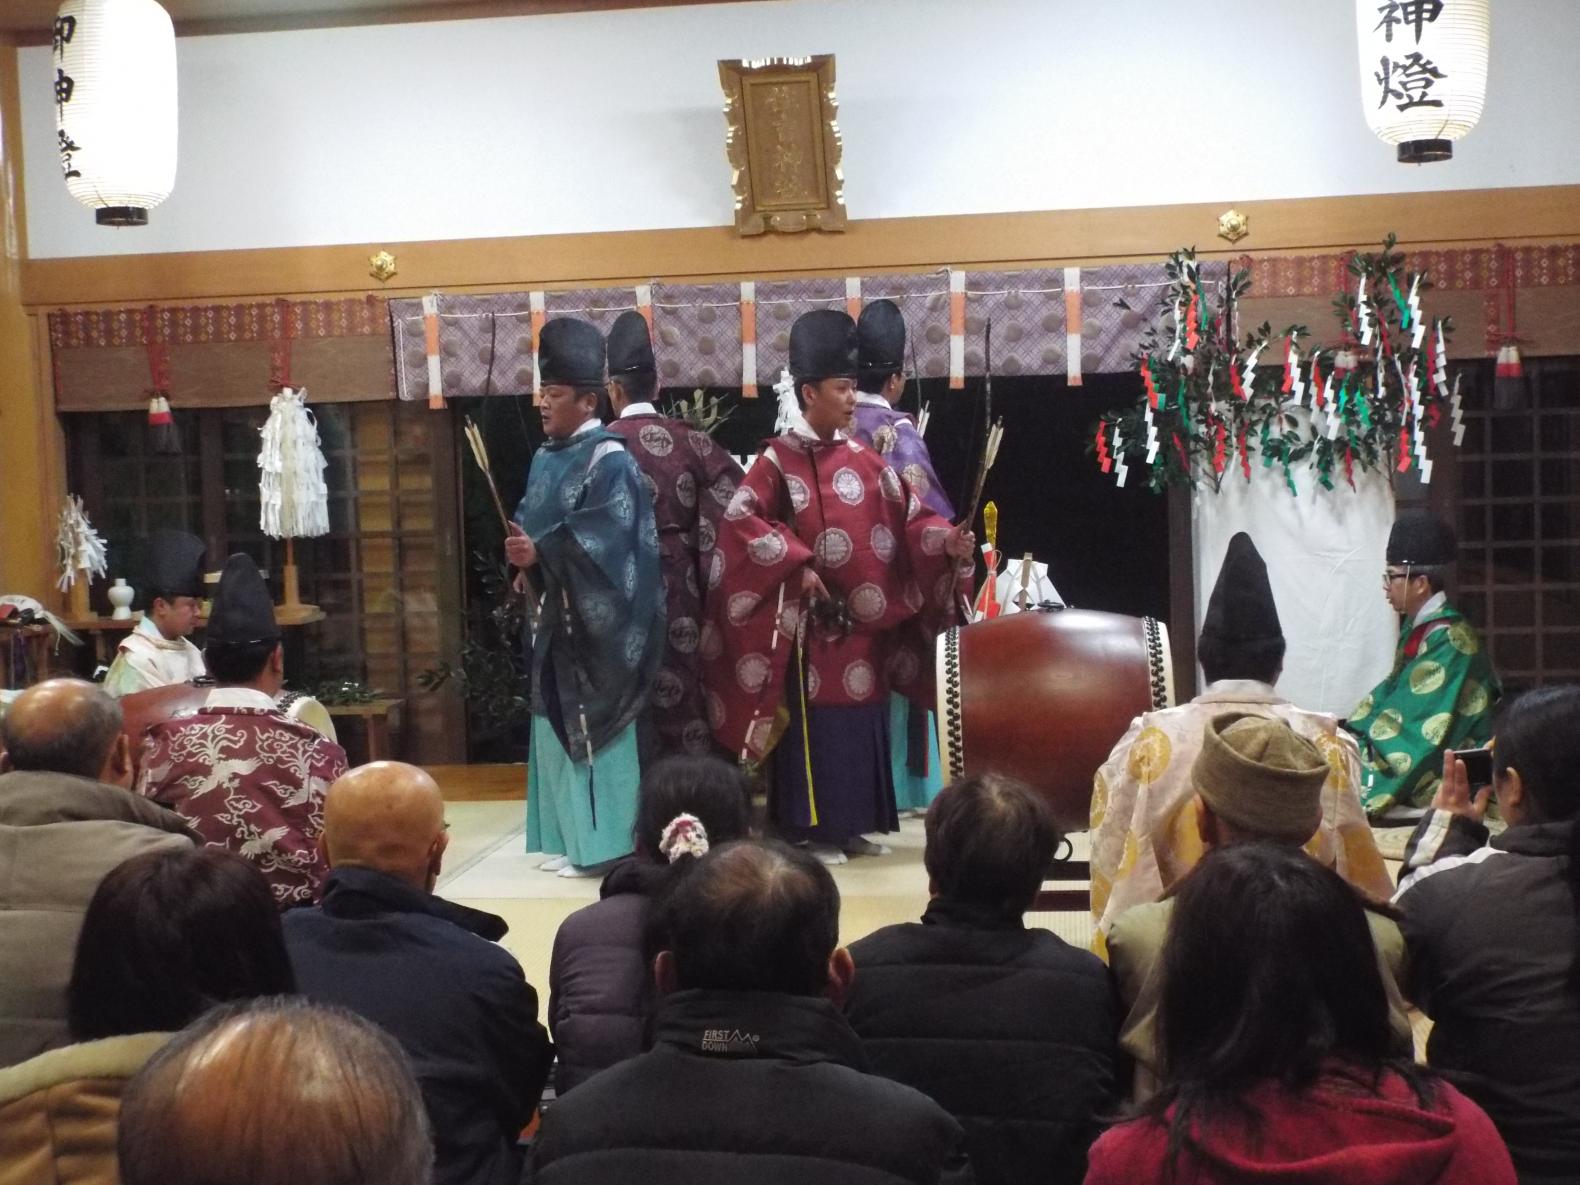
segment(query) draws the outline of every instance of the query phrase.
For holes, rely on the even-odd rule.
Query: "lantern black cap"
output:
[[[599,387],[604,384],[605,342],[602,333],[591,323],[577,318],[562,317],[548,320],[539,334],[539,372],[542,383],[567,385],[577,387]]]
[[[610,375],[619,375],[655,372],[656,366],[649,328],[645,316],[634,310],[627,310],[618,317],[611,328],[608,339],[608,370]]]
[[[1453,530],[1448,524],[1433,514],[1423,511],[1412,511],[1398,516],[1391,530],[1386,551],[1386,560],[1389,564],[1416,568],[1445,566],[1453,563],[1457,557],[1457,541]]]
[[[859,346],[859,366],[862,371],[884,374],[892,374],[903,369],[903,359],[906,336],[906,325],[898,307],[892,300],[880,299],[869,303],[864,307],[857,323]]]
[[[789,369],[797,382],[813,382],[836,377],[855,377],[859,369],[857,331],[855,322],[843,311],[826,309],[809,312],[799,317],[792,326],[789,345]]]
[[[279,642],[282,634],[275,620],[273,603],[260,572],[251,557],[244,554],[232,554],[227,561],[214,596],[205,641],[205,649],[241,648]]]
[[[1200,637],[1234,645],[1283,642],[1283,634],[1264,560],[1248,534],[1239,531],[1231,540],[1207,606]]]
[[[154,532],[148,539],[144,594],[144,605],[151,606],[154,597],[169,598],[180,596],[200,598],[204,595],[203,564],[206,549],[203,539],[186,532],[163,529]]]

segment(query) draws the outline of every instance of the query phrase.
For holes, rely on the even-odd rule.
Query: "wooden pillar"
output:
[[[50,372],[47,335],[42,333],[42,318],[30,317],[22,305],[21,264],[25,255],[26,223],[22,194],[21,123],[17,52],[14,38],[0,34],[0,487],[8,492],[0,522],[0,593],[23,593],[59,609],[65,600],[54,587],[54,523],[65,492],[63,435],[53,409],[52,386],[43,380]]]

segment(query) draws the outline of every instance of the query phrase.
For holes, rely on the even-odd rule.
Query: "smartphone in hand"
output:
[[[1468,781],[1472,791],[1491,784],[1493,779],[1492,747],[1486,747],[1449,751],[1465,764]]]

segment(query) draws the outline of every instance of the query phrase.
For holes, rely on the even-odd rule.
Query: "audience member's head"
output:
[[[1493,751],[1494,789],[1503,817],[1512,824],[1528,822],[1556,822],[1580,815],[1580,686],[1564,685],[1539,688],[1512,697],[1500,706],[1496,719]]]
[[[1275,684],[1282,670],[1286,646],[1265,563],[1249,535],[1240,531],[1231,540],[1208,603],[1196,653],[1208,683],[1231,679]]]
[[[252,864],[233,854],[213,848],[153,852],[130,859],[108,873],[90,901],[79,936],[68,994],[68,1021],[75,1041],[142,1032],[179,1030],[215,1004],[295,991],[295,979],[284,943],[278,911],[266,881]]]
[[[395,761],[380,761],[354,768],[328,787],[324,804],[324,829],[321,842],[330,868],[363,867],[385,873],[425,891],[431,891],[439,874],[448,839],[441,790],[432,777],[418,767]]]
[[[1010,779],[990,776],[961,778],[944,789],[929,807],[925,820],[926,840],[924,859],[933,895],[1018,915],[1028,910],[1048,873],[1060,836],[1045,802],[1027,787]]]
[[[658,761],[644,772],[639,787],[637,816],[633,832],[634,847],[640,858],[667,865],[685,855],[745,837],[749,830],[749,804],[746,778],[736,765],[715,757],[671,756]],[[679,822],[688,815],[700,829]]]
[[[1208,853],[1177,889],[1163,953],[1164,988],[1159,1012],[1165,1089],[1152,1104],[1158,1113],[1177,1103],[1172,1135],[1179,1138],[1192,1121],[1262,1081],[1275,1079],[1296,1090],[1308,1087],[1336,1059],[1366,1074],[1391,1064],[1392,1039],[1385,991],[1363,901],[1344,880],[1299,850],[1285,845],[1253,842],[1230,845]]]
[[[656,906],[664,945],[655,962],[655,975],[661,992],[691,989],[769,992],[841,999],[853,973],[848,953],[838,946],[839,893],[828,870],[807,852],[776,841],[741,840],[712,849]]]
[[[45,681],[25,690],[12,704],[0,724],[0,771],[33,771],[70,774],[129,787],[133,769],[128,744],[122,732],[123,720],[121,706],[101,689],[82,680],[62,678]]]
[[[118,1144],[122,1185],[428,1185],[433,1162],[429,1124],[418,1087],[400,1046],[376,1026],[348,1012],[292,998],[278,998],[215,1009],[163,1047],[130,1082],[120,1105]]]
[[[1329,765],[1315,745],[1277,718],[1243,713],[1225,713],[1211,719],[1204,730],[1202,748],[1191,769],[1192,786],[1196,793],[1198,826],[1203,843],[1210,847],[1246,840],[1265,840],[1299,847],[1309,841],[1322,820],[1322,788],[1329,773]]]
[[[1503,818],[1512,826],[1573,821],[1580,813],[1580,686],[1562,685],[1529,690],[1506,701],[1499,708],[1494,731],[1493,756],[1493,789]],[[1570,829],[1565,872],[1580,920],[1580,821]],[[1575,954],[1571,964],[1570,983],[1580,993],[1580,935],[1577,935]]]

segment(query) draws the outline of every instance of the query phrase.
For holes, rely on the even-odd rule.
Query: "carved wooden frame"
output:
[[[719,76],[725,93],[726,149],[732,172],[736,230],[747,237],[768,232],[843,231],[848,221],[843,192],[842,143],[837,122],[834,55],[828,54],[809,57],[719,61]]]

